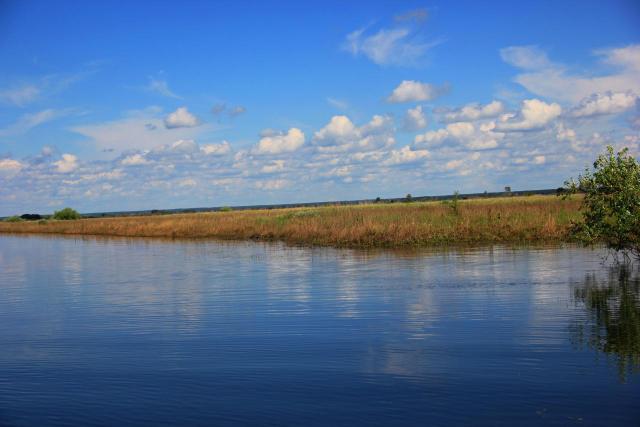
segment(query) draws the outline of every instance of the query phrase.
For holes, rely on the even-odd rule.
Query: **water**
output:
[[[319,425],[568,425],[595,426],[640,425],[640,307],[638,275],[602,266],[599,252],[580,248],[511,249],[485,248],[442,252],[372,252],[297,248],[249,243],[183,242],[118,239],[23,237],[0,236],[0,424],[21,426],[72,425],[213,425],[236,424]]]

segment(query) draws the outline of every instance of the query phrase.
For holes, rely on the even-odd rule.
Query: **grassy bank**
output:
[[[66,221],[49,221],[0,222],[0,233],[45,233],[147,237],[163,237],[278,240],[294,244],[346,247],[392,247],[425,246],[455,243],[524,243],[559,242],[567,240],[567,231],[571,220],[579,218],[580,199],[576,197],[566,200],[553,196],[532,196],[525,197],[461,200],[457,202],[434,202],[379,204],[267,210],[256,210],[168,215],[85,219]]]

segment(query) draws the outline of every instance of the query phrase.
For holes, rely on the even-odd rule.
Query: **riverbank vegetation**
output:
[[[345,247],[400,247],[484,243],[535,243],[568,241],[570,225],[580,218],[579,209],[582,199],[579,194],[564,199],[554,196],[535,196],[487,198],[441,202],[422,202],[281,209],[232,211],[152,216],[142,216],[69,220],[27,221],[14,223],[0,222],[0,233],[44,233],[152,237],[276,240],[294,244]]]
[[[606,153],[599,156],[593,164],[593,170],[587,169],[583,174],[579,176],[577,181],[571,180],[566,183],[568,193],[584,193],[584,201],[581,209],[582,215],[581,221],[575,222],[571,228],[572,235],[587,244],[604,243],[616,255],[620,253],[625,261],[629,261],[632,256],[640,260],[640,165],[636,159],[628,153],[626,148],[615,154],[613,147],[608,146]]]

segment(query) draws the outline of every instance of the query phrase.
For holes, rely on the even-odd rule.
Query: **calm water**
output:
[[[206,425],[237,424],[319,425],[389,424],[442,425],[640,425],[640,282],[636,273],[602,267],[599,252],[577,248],[514,249],[496,248],[433,253],[362,252],[341,250],[289,248],[279,245],[0,236],[0,425]]]

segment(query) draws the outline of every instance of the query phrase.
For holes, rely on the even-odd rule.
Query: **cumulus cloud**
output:
[[[568,128],[562,123],[560,123],[557,128],[556,131],[556,139],[559,141],[574,141],[576,138],[576,133],[573,129],[569,128]]]
[[[404,121],[404,129],[408,131],[414,131],[422,129],[426,127],[428,123],[426,116],[423,111],[422,106],[417,106],[412,109],[408,109],[405,114]]]
[[[395,143],[393,121],[390,117],[386,116],[375,115],[368,123],[358,128],[347,116],[341,115],[337,115],[332,117],[329,123],[315,133],[313,141],[320,152],[368,151],[390,146]]]
[[[173,143],[169,148],[172,152],[187,154],[196,153],[199,149],[198,144],[192,139],[182,139]]]
[[[272,191],[281,189],[287,186],[290,183],[286,180],[279,179],[275,180],[271,180],[257,181],[255,184],[255,188],[262,190],[268,191]]]
[[[492,149],[498,147],[499,140],[503,138],[503,134],[495,131],[495,123],[491,122],[476,124],[469,122],[456,122],[447,125],[445,128],[429,131],[415,137],[414,142],[417,146],[435,147],[445,142],[461,145],[467,149],[474,150],[479,150]]]
[[[518,114],[506,117],[505,120],[497,123],[496,129],[502,132],[517,131],[527,131],[540,129],[561,115],[562,109],[558,103],[549,103],[536,99],[523,100],[521,109]]]
[[[363,55],[378,65],[395,65],[404,66],[417,64],[425,55],[429,49],[441,43],[441,41],[423,42],[415,30],[408,28],[381,29],[373,34],[368,34],[367,28],[359,29],[348,34],[342,48],[355,56]]]
[[[383,163],[386,165],[396,165],[411,164],[422,161],[430,157],[430,153],[428,150],[422,149],[415,150],[410,148],[409,146],[405,146],[398,150],[391,150],[388,159]]]
[[[180,187],[193,187],[197,186],[197,181],[191,178],[185,178],[178,181],[177,184]]]
[[[387,99],[388,102],[393,103],[417,102],[424,101],[430,101],[444,94],[448,91],[448,85],[439,86],[412,80],[404,80],[394,89],[392,93]]]
[[[201,146],[202,152],[207,155],[217,156],[221,156],[227,154],[231,152],[231,146],[228,141],[223,141],[222,143],[216,144],[205,144]]]
[[[640,45],[636,44],[620,48],[595,50],[595,55],[600,58],[601,62],[611,67],[608,74],[602,73],[594,76],[592,72],[583,74],[571,73],[566,66],[550,61],[544,52],[534,46],[513,46],[501,50],[502,59],[523,71],[515,77],[515,81],[534,94],[556,100],[572,102],[577,102],[595,93],[618,92],[624,93],[630,91],[640,94],[640,80],[637,76],[640,71]]]
[[[125,157],[125,158],[121,160],[121,164],[125,166],[134,166],[141,165],[149,163],[149,161],[142,154],[138,153],[137,153]]]
[[[261,169],[261,172],[266,174],[270,174],[284,171],[285,164],[285,160],[274,160],[269,163],[264,165]]]
[[[13,159],[7,158],[3,158],[5,159],[0,159],[0,174],[5,175],[12,175],[20,171],[24,166],[21,162]]]
[[[305,143],[305,135],[299,128],[290,128],[287,133],[280,133],[262,137],[256,146],[253,148],[252,153],[261,155],[268,154],[278,154],[292,152],[298,150]]]
[[[78,168],[78,159],[75,155],[71,154],[62,154],[61,159],[53,163],[55,167],[57,172],[62,173],[68,173],[72,172]]]
[[[498,101],[492,101],[491,103],[483,105],[476,103],[468,104],[461,108],[457,109],[443,111],[443,120],[446,122],[471,121],[476,121],[482,119],[497,117],[499,115],[504,112],[504,106],[502,102]]]
[[[169,114],[164,120],[165,127],[168,129],[180,128],[185,127],[194,127],[200,125],[200,120],[194,115],[190,113],[186,107],[179,107],[177,110]]]
[[[600,115],[615,114],[624,112],[635,107],[638,97],[631,92],[606,92],[593,95],[581,101],[579,105],[574,108],[569,114],[574,117],[590,117]]]

